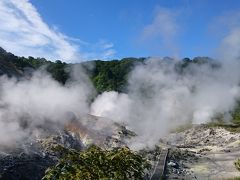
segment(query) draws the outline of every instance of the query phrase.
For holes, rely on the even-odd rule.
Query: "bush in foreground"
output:
[[[80,152],[73,150],[66,149],[58,145],[57,151],[61,153],[61,157],[58,163],[53,167],[47,169],[43,180],[58,179],[116,179],[120,180],[131,179],[143,179],[144,175],[144,171],[150,167],[149,163],[139,155],[133,152],[127,148],[121,148],[109,151],[103,150],[97,146],[93,146],[89,148],[85,151]]]

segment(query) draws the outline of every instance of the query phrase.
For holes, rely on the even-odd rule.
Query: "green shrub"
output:
[[[53,167],[47,169],[43,178],[43,180],[58,179],[66,180],[77,179],[116,179],[120,180],[131,179],[143,179],[144,171],[150,167],[149,163],[139,155],[133,152],[127,148],[121,148],[107,151],[95,146],[90,147],[86,151],[80,152],[74,150],[70,150],[66,149],[61,146],[57,146],[57,151],[61,153],[61,157],[58,163]]]

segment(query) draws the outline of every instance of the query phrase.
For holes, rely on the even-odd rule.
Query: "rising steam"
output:
[[[172,59],[151,58],[144,61],[144,63],[137,65],[129,75],[127,93],[109,92],[105,92],[100,95],[91,103],[89,101],[92,97],[94,90],[93,86],[81,67],[75,66],[71,74],[71,79],[64,86],[54,80],[44,71],[36,71],[30,78],[16,79],[3,76],[0,79],[0,146],[11,145],[31,135],[38,126],[43,126],[50,122],[53,124],[65,124],[69,118],[69,114],[73,114],[80,119],[81,116],[88,113],[123,123],[139,135],[129,142],[129,147],[136,148],[151,147],[158,143],[159,139],[167,134],[173,129],[180,125],[188,123],[196,124],[209,122],[217,115],[222,115],[226,121],[231,118],[230,113],[234,108],[239,97],[240,93],[239,84],[240,80],[239,61],[234,60],[228,61],[221,61],[211,60],[207,63],[189,63],[187,67],[182,68],[184,62]],[[101,128],[94,128],[100,130]]]
[[[183,69],[179,68],[181,63],[176,60],[169,60],[152,58],[145,61],[145,64],[136,66],[129,78],[128,94],[124,94],[113,92],[106,92],[101,95],[99,95],[91,107],[91,113],[98,116],[107,117],[125,123],[134,131],[139,135],[129,144],[135,148],[141,148],[146,146],[153,147],[159,140],[159,138],[165,136],[170,130],[186,123],[192,123],[196,124],[209,122],[213,118],[220,113],[228,121],[230,116],[229,112],[234,108],[236,101],[239,97],[240,93],[239,89],[240,75],[239,69],[240,65],[238,61],[233,61],[226,63],[215,61],[208,63],[196,64],[192,63]]]
[[[24,138],[29,137],[35,128],[50,122],[62,124],[68,120],[70,111],[76,115],[86,114],[88,111],[88,101],[93,89],[91,85],[82,71],[77,71],[78,67],[77,67],[72,72],[74,81],[70,81],[64,86],[51,78],[51,76],[44,71],[38,71],[34,73],[30,79],[26,79],[18,80],[14,78],[9,78],[3,75],[0,79],[0,147],[4,145],[12,145],[17,142],[22,140]]]

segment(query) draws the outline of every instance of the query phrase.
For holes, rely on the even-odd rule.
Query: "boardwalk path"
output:
[[[150,176],[150,180],[157,180],[164,179],[165,171],[167,160],[167,156],[168,156],[169,149],[162,149],[160,155],[158,155],[157,160],[156,160],[154,169],[151,178]]]

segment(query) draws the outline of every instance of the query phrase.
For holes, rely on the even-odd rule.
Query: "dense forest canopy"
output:
[[[101,93],[105,91],[112,91],[112,90],[120,92],[124,92],[126,87],[128,76],[134,66],[147,60],[147,58],[138,58],[128,57],[130,58],[125,58],[118,60],[107,61],[99,60],[94,60],[80,63],[89,76],[93,83],[98,93]],[[68,67],[76,64],[68,64],[59,60],[57,60],[54,62],[47,60],[44,58],[36,58],[29,56],[28,58],[24,57],[19,57],[5,51],[4,49],[0,48],[0,61],[6,61],[11,64],[19,70],[23,72],[27,72],[30,68],[35,70],[40,68],[45,67],[47,71],[51,74],[54,79],[64,84],[67,80],[69,78]],[[182,73],[183,71],[189,64],[194,63],[200,64],[209,63],[215,64],[210,58],[206,57],[197,57],[192,59],[186,58],[182,59],[176,66],[178,72]],[[167,56],[164,60],[168,61],[173,60]]]
[[[99,94],[105,91],[127,92],[127,82],[129,74],[134,67],[139,64],[144,64],[149,58],[136,58],[130,57],[117,60],[107,61],[99,60],[95,60],[83,62],[80,62],[84,70],[87,74],[91,80],[96,89],[98,95]],[[49,72],[54,79],[63,84],[65,84],[69,77],[69,67],[79,63],[72,64],[68,64],[60,60],[56,60],[55,62],[48,60],[44,58],[36,58],[29,56],[28,58],[24,57],[20,57],[16,56],[11,53],[5,51],[4,49],[0,48],[0,65],[3,65],[0,70],[0,74],[6,74],[9,76],[17,75],[31,72],[40,68],[45,68],[47,72]],[[212,68],[216,68],[221,65],[209,57],[196,57],[192,59],[185,58],[177,62],[175,66],[176,72],[180,73],[180,74],[184,73],[188,66],[192,64],[197,64],[199,65],[209,63]],[[240,109],[238,105],[233,113],[233,122],[240,123]],[[164,57],[162,61],[170,61],[174,59],[168,57]]]

